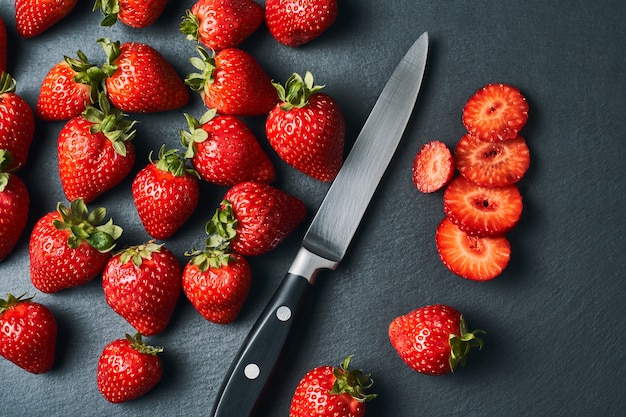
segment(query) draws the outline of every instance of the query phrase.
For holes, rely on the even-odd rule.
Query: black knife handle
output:
[[[229,370],[217,398],[211,417],[246,417],[251,415],[274,370],[299,310],[311,285],[308,279],[288,272],[245,340]]]

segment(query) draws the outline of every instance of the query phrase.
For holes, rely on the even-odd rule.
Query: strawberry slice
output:
[[[463,110],[462,120],[468,132],[481,140],[492,142],[496,142],[515,138],[528,119],[528,104],[525,98],[517,88],[504,84],[488,84],[472,95],[467,102]]]
[[[457,176],[448,186],[444,193],[444,211],[447,217],[455,224],[470,235],[481,236],[494,236],[503,235],[513,229],[519,221],[522,211],[522,198],[518,188],[515,184],[507,186],[491,188],[478,186],[468,181],[462,176]]]
[[[511,252],[510,242],[505,236],[489,237],[482,237],[470,235],[458,227],[448,218],[444,218],[439,225],[436,232],[436,246],[443,264],[453,273],[469,280],[482,281],[490,280],[500,275],[508,264]]]
[[[423,145],[414,158],[412,169],[412,178],[414,183],[418,190],[424,193],[431,193],[439,190],[449,183],[453,177],[455,168],[454,159],[450,150],[444,142],[436,141],[431,141]]]
[[[467,134],[461,138],[454,151],[455,163],[461,175],[471,182],[483,187],[500,187],[516,183],[523,177],[530,165],[530,153],[524,138],[520,136],[509,140],[497,142],[486,142]]]

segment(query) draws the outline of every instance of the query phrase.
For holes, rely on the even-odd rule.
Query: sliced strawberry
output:
[[[530,153],[524,138],[520,136],[509,140],[497,142],[486,142],[467,134],[458,142],[454,152],[456,166],[463,177],[479,186],[490,187],[498,187],[513,184],[520,180],[529,168],[530,162]]]
[[[527,122],[529,106],[525,98],[517,88],[504,84],[488,84],[476,92],[467,102],[463,110],[462,120],[469,133],[478,138],[485,141],[494,142],[515,138],[520,130]]]
[[[453,177],[455,168],[454,159],[450,150],[444,142],[436,141],[432,141],[423,145],[414,158],[412,170],[412,178],[414,183],[418,190],[424,193],[431,193],[439,190],[449,183]]]
[[[449,218],[444,218],[439,225],[436,232],[436,243],[438,252],[443,263],[451,272],[469,280],[482,281],[490,280],[500,275],[509,263],[511,248],[510,243],[505,236],[485,237],[472,236],[459,228]]]
[[[444,193],[444,212],[451,221],[463,230],[472,235],[481,236],[493,236],[502,235],[512,230],[519,221],[522,211],[522,197],[516,185],[492,188],[478,186],[468,181],[462,176],[457,176],[448,186]]]

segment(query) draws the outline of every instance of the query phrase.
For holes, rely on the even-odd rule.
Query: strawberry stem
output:
[[[186,10],[186,14],[182,19],[179,28],[181,33],[186,36],[186,40],[198,42],[199,37],[199,29],[200,23],[198,17],[189,10]]]
[[[361,370],[349,370],[349,364],[353,356],[348,356],[340,366],[333,368],[333,374],[335,378],[335,381],[331,390],[330,393],[334,395],[340,395],[346,393],[359,402],[367,402],[377,397],[377,394],[368,394],[364,392],[373,386],[373,381],[370,374],[364,375]]]
[[[163,352],[165,348],[158,346],[153,346],[149,345],[144,342],[140,333],[137,333],[133,336],[126,334],[125,336],[127,341],[131,343],[131,347],[141,353],[155,356],[159,353]]]
[[[284,88],[280,83],[272,82],[277,91],[279,98],[282,102],[281,107],[284,111],[288,111],[295,107],[298,108],[302,108],[307,105],[310,96],[324,88],[324,85],[318,86],[314,85],[313,75],[308,70],[303,79],[299,74],[295,73],[287,79]]]
[[[7,72],[3,72],[0,76],[0,95],[7,93],[15,93],[17,84],[15,79],[8,73]]]
[[[460,335],[451,334],[449,337],[449,342],[451,349],[451,353],[449,361],[450,368],[453,372],[457,365],[465,366],[468,355],[472,348],[482,349],[484,342],[478,335],[481,334],[485,334],[486,332],[482,330],[469,331],[465,320],[462,315],[460,318]]]
[[[24,298],[26,294],[25,293],[17,297],[14,296],[10,293],[8,293],[6,299],[0,299],[0,315],[11,308],[19,304],[20,302],[29,301],[33,299],[33,297]]]
[[[204,91],[205,86],[213,83],[213,73],[216,67],[215,60],[215,54],[210,52],[198,45],[196,49],[200,57],[192,57],[189,61],[196,69],[200,71],[199,73],[191,73],[186,77],[185,82],[193,91],[200,92]]]
[[[127,153],[127,149],[125,143],[134,139],[136,132],[134,128],[137,121],[126,120],[126,114],[122,113],[119,109],[112,107],[105,92],[100,92],[98,98],[99,109],[92,106],[87,106],[82,115],[88,122],[92,123],[90,130],[91,134],[101,133],[110,140],[115,151],[120,155],[125,157]]]

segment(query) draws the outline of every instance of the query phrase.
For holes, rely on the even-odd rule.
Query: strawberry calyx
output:
[[[133,129],[137,121],[126,119],[126,114],[122,113],[119,109],[112,107],[105,93],[101,92],[98,97],[98,102],[99,108],[92,106],[87,106],[82,115],[88,122],[92,123],[90,130],[91,134],[101,133],[110,140],[115,151],[122,156],[126,156],[127,150],[125,143],[135,138],[136,130]]]
[[[144,260],[149,260],[152,258],[152,254],[160,252],[164,244],[157,244],[152,240],[144,244],[133,246],[126,248],[116,254],[116,255],[120,255],[120,263],[124,265],[132,261],[133,265],[137,267],[141,266]]]
[[[187,40],[198,42],[199,38],[199,32],[200,22],[197,16],[188,9],[183,17],[179,26],[179,29],[182,34],[185,35]]]
[[[189,160],[194,157],[196,153],[196,149],[195,144],[204,142],[208,139],[209,135],[202,127],[205,124],[214,118],[217,113],[216,109],[210,109],[202,115],[200,119],[197,119],[186,113],[184,115],[187,121],[188,127],[188,131],[181,129],[178,131],[181,138],[181,143],[186,149],[184,157]]]
[[[16,80],[8,73],[7,72],[3,72],[0,76],[0,95],[7,93],[15,93],[17,84]]]
[[[164,348],[159,346],[155,346],[149,345],[144,342],[141,333],[137,333],[133,336],[127,333],[125,336],[126,340],[131,344],[131,348],[141,353],[155,356],[159,353],[163,352]]]
[[[459,327],[460,335],[450,334],[449,338],[449,342],[451,349],[451,354],[449,360],[450,368],[452,372],[458,365],[465,366],[468,354],[474,348],[482,349],[484,342],[478,335],[481,334],[485,334],[486,332],[482,330],[469,331],[464,317],[461,314],[460,321],[460,325]]]
[[[178,149],[172,149],[168,150],[164,144],[159,151],[158,158],[155,162],[152,158],[152,152],[150,152],[149,157],[150,162],[156,165],[157,169],[164,172],[168,172],[177,177],[182,177],[189,174],[199,178],[199,175],[195,169],[191,168],[186,165],[187,157],[181,156]]]
[[[324,85],[315,85],[312,73],[307,71],[303,79],[297,72],[293,74],[286,80],[284,88],[280,83],[272,82],[277,91],[281,103],[279,107],[285,111],[288,111],[295,107],[298,108],[304,108],[308,103],[310,96],[324,88]]]
[[[77,58],[73,58],[68,56],[64,56],[64,60],[72,70],[76,73],[73,77],[73,80],[78,83],[87,85],[91,88],[90,97],[92,102],[97,102],[101,83],[107,76],[104,70],[96,65],[91,63],[85,53],[78,49],[77,54]]]
[[[13,162],[13,158],[10,152],[4,149],[0,149],[0,192],[4,192],[8,184],[11,175],[11,171],[9,168]]]
[[[114,63],[117,58],[121,55],[121,44],[119,40],[114,42],[107,38],[101,38],[96,41],[102,48],[108,60],[103,64],[102,69],[107,76],[111,76],[118,68]]]
[[[369,394],[364,392],[373,386],[373,381],[370,374],[365,374],[365,376],[361,370],[349,370],[349,364],[353,356],[348,356],[340,366],[333,368],[333,374],[335,378],[335,381],[331,390],[330,393],[334,395],[340,395],[346,393],[359,402],[367,402],[377,397],[377,394]]]
[[[214,79],[214,72],[216,68],[215,54],[214,50],[210,52],[198,44],[196,47],[199,57],[191,57],[189,60],[192,66],[201,72],[189,74],[185,79],[185,84],[190,87],[193,91],[200,92],[204,91],[205,87],[213,83]]]
[[[8,293],[5,300],[0,298],[0,316],[6,311],[22,302],[29,301],[33,299],[33,297],[24,298],[26,294],[23,294],[17,297],[16,297],[10,293]]]
[[[69,231],[68,242],[69,248],[76,249],[84,241],[98,251],[104,253],[111,251],[115,246],[115,241],[122,235],[122,228],[113,224],[112,218],[106,223],[102,224],[106,215],[106,209],[102,207],[96,208],[90,212],[81,197],[72,201],[69,208],[65,206],[60,202],[56,205],[60,218],[53,221],[53,225],[56,229]]]
[[[95,11],[101,10],[104,16],[104,17],[100,24],[102,26],[108,27],[112,26],[117,22],[120,11],[120,7],[119,0],[96,0],[93,7],[92,12],[97,12]]]

